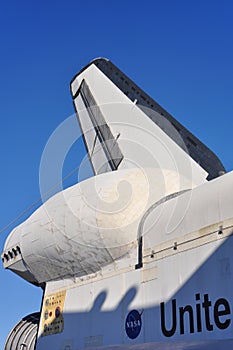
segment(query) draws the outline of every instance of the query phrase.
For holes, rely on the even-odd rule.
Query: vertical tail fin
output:
[[[167,112],[138,87],[116,67],[109,61],[105,59],[96,59],[75,76],[71,83],[71,90],[77,115],[89,155],[95,174],[130,167],[158,167],[166,169],[172,169],[186,175],[186,177],[190,178],[197,184],[204,182],[206,178],[211,179],[218,176],[220,172],[224,172],[225,170],[218,158],[202,143],[180,124]]]

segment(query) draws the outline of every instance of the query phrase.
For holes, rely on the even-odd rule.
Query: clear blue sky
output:
[[[229,172],[233,168],[232,150],[233,104],[233,0],[147,0],[143,1],[123,0],[56,1],[2,0],[0,4],[0,46],[1,50],[0,79],[0,105],[1,127],[0,131],[1,173],[1,200],[0,227],[2,228],[39,197],[39,167],[41,155],[48,138],[55,128],[73,112],[72,102],[69,91],[69,83],[74,74],[95,57],[103,56],[108,58],[213,150],[221,159]],[[39,309],[42,295],[40,289],[31,285],[0,266],[1,292],[0,348],[2,348],[7,334],[20,318]],[[67,171],[78,165],[83,149],[76,149],[69,158]],[[7,235],[13,227],[0,234],[1,251]]]

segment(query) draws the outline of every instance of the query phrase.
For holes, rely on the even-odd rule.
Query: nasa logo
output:
[[[141,330],[142,324],[141,314],[136,310],[131,310],[127,316],[125,323],[125,329],[127,336],[131,339],[135,339],[139,334]]]

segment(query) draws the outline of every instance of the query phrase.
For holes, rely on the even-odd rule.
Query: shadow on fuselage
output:
[[[116,289],[114,294],[119,296],[117,306],[107,310],[104,305],[111,293],[103,286],[102,290],[96,297],[90,310],[86,312],[64,313],[64,329],[62,333],[39,338],[36,349],[40,350],[49,348],[63,350],[75,350],[84,348],[99,349],[154,349],[158,350],[179,349],[188,349],[192,350],[203,349],[220,350],[233,348],[233,294],[232,290],[233,280],[233,237],[229,235],[222,243],[196,271],[182,285],[183,273],[186,269],[186,255],[177,251],[180,267],[179,271],[174,271],[174,266],[170,265],[170,274],[176,274],[181,281],[179,289],[167,301],[162,296],[160,305],[145,307],[143,299],[141,305],[137,310],[140,316],[141,326],[138,336],[131,340],[126,330],[126,318],[133,309],[131,305],[138,295],[145,297],[145,285],[137,286],[128,282],[130,287],[121,298],[121,288],[114,284],[110,287]],[[170,276],[161,276],[156,280],[150,283],[150,296],[164,289],[169,290]],[[76,288],[77,296],[76,305],[83,303]],[[164,262],[160,261],[157,268],[160,268]],[[132,329],[138,325],[128,324]],[[141,273],[140,269],[135,273]],[[145,300],[149,304],[150,300]]]

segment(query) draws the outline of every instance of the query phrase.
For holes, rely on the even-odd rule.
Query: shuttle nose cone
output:
[[[14,229],[7,238],[7,239],[4,246],[4,250],[1,256],[2,257],[2,261],[4,268],[9,268],[12,264],[21,259],[22,259],[20,244],[20,234],[19,229]]]
[[[2,254],[1,255],[3,265],[5,269],[8,269],[14,272],[31,283],[36,284],[34,285],[39,285],[37,280],[36,279],[29,270],[25,263],[23,259],[22,253],[21,251],[20,236],[21,231],[19,226],[11,232],[6,241],[4,246],[4,250]]]

